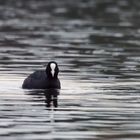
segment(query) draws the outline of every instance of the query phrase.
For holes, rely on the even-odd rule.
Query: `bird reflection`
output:
[[[45,92],[44,92],[46,100],[45,99],[46,107],[51,107],[52,104],[54,108],[55,107],[58,107],[58,100],[59,90],[57,89],[47,89],[49,90],[45,90]]]
[[[42,101],[42,97],[44,94],[45,98],[45,105],[47,108],[52,107],[53,107],[57,108],[58,106],[58,96],[60,92],[60,90],[58,89],[46,89],[44,90],[34,90],[26,91],[28,95],[32,95],[33,96],[41,99]]]

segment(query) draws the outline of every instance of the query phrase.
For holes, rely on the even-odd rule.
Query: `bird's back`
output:
[[[61,88],[60,86],[60,82],[58,78],[56,79],[49,79],[47,76],[46,72],[44,71],[35,71],[35,72],[31,74],[25,79],[23,83],[22,88],[29,89],[40,89],[55,88],[59,89]]]
[[[45,87],[45,83],[46,83],[47,76],[45,72],[46,71],[35,71],[35,72],[31,74],[25,79],[23,83],[22,88],[33,89],[33,88],[37,89],[41,89]]]
[[[37,80],[45,80],[47,77],[46,73],[44,72],[46,71],[43,71],[39,70],[41,71],[36,71],[29,75],[29,77]]]

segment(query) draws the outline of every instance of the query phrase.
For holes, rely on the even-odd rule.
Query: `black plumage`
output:
[[[50,61],[52,62],[49,62],[46,68],[46,70],[42,71],[44,70],[40,70],[36,71],[28,76],[24,81],[22,85],[22,88],[27,89],[59,89],[61,88],[60,81],[58,78],[59,69],[57,63],[54,61]]]

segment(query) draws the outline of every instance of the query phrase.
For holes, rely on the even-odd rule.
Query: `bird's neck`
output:
[[[58,77],[57,76],[51,77],[53,76],[48,76],[48,79],[53,80],[58,79]]]

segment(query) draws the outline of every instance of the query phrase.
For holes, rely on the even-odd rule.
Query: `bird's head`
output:
[[[46,71],[48,78],[57,78],[59,71],[59,69],[57,63],[54,61],[50,61],[47,66],[46,69]]]

